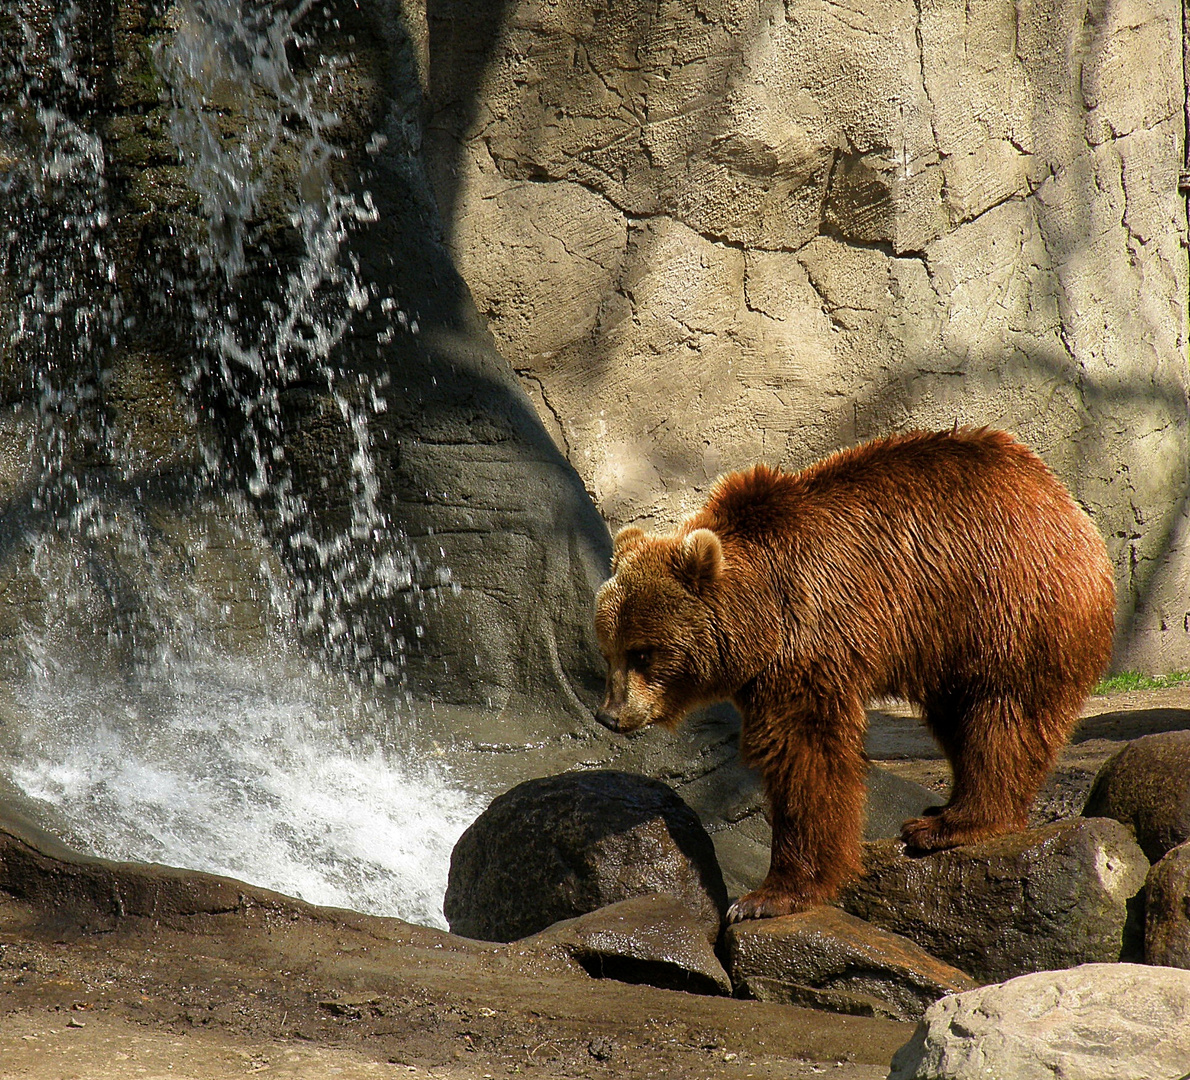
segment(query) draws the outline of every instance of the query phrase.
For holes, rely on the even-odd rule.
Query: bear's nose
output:
[[[605,709],[601,708],[596,711],[596,718],[598,722],[613,732],[619,732],[619,718]]]

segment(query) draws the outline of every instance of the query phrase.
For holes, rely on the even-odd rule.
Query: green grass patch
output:
[[[1126,671],[1104,679],[1093,688],[1092,693],[1096,695],[1103,695],[1127,691],[1163,689],[1190,683],[1190,671],[1175,672],[1163,675],[1151,676],[1131,671]]]

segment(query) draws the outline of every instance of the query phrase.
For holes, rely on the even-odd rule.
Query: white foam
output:
[[[460,833],[481,810],[484,801],[455,782],[445,764],[422,764],[417,753],[399,757],[359,727],[376,720],[389,729],[386,701],[306,678],[297,679],[229,662],[222,671],[209,667],[194,677],[136,687],[71,681],[33,683],[16,694],[21,734],[8,771],[17,788],[68,829],[68,838],[95,854],[112,858],[156,862],[223,874],[311,901],[444,927],[441,907],[451,850]]]

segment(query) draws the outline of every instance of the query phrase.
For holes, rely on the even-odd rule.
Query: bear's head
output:
[[[627,732],[652,724],[676,725],[692,706],[723,696],[719,684],[718,661],[722,647],[716,620],[716,595],[725,572],[721,541],[713,531],[704,528],[668,536],[648,536],[639,528],[624,528],[615,538],[611,577],[597,593],[595,629],[608,665],[607,691],[597,718],[612,731]]]

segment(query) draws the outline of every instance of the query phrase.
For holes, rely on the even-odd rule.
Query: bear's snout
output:
[[[596,718],[598,722],[613,732],[620,732],[620,724],[619,717],[603,708],[596,710]]]

